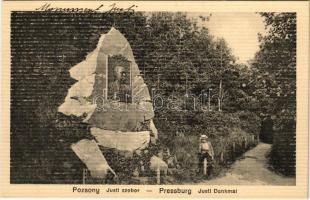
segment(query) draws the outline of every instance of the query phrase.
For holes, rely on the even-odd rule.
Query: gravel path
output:
[[[233,163],[231,167],[224,175],[214,179],[202,182],[199,184],[216,185],[295,185],[295,178],[282,176],[268,169],[268,158],[265,157],[269,154],[272,145],[263,143],[259,143],[256,147],[248,151],[240,158]]]

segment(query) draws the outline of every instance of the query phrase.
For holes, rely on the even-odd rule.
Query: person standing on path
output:
[[[203,171],[203,167],[204,159],[207,159],[208,163],[208,168],[211,169],[212,164],[214,159],[214,152],[213,147],[211,143],[206,135],[201,135],[200,139],[199,150],[198,154],[199,162],[198,166],[199,168],[199,172],[202,173]],[[211,170],[208,170],[209,171],[208,175],[209,174]]]

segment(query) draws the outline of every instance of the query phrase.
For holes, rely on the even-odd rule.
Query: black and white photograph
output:
[[[136,11],[134,6],[117,9],[115,4],[110,5],[111,10],[103,12],[85,12],[80,10],[55,8],[47,2],[35,11],[11,11],[10,16],[10,75],[10,184],[73,184],[130,185],[171,185],[296,186],[296,67],[296,32],[297,12],[190,12]],[[228,193],[237,193],[230,187]],[[202,189],[198,193],[209,193]]]

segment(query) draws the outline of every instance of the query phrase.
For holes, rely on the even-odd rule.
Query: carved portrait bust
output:
[[[109,56],[108,61],[108,71],[109,76],[108,81],[108,98],[111,99],[122,102],[132,103],[132,96],[131,91],[132,93],[131,84],[131,78],[130,69],[131,63],[125,58],[122,56],[118,55],[116,56]]]

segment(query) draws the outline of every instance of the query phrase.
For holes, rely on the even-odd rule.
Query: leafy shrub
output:
[[[291,176],[296,174],[296,122],[295,115],[290,112],[283,112],[281,116],[278,116],[275,120],[275,131],[273,140],[273,144],[270,159],[271,164],[272,164],[274,169],[281,173],[285,175]]]

